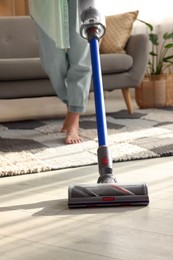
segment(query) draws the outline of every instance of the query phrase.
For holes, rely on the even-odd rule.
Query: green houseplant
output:
[[[138,21],[146,25],[148,29],[148,33],[149,41],[151,45],[151,48],[149,52],[149,59],[146,74],[142,82],[140,87],[136,89],[136,100],[139,107],[144,108],[157,107],[169,105],[173,105],[173,74],[169,72],[172,65],[173,67],[173,55],[170,53],[173,49],[173,32],[166,32],[162,34],[160,38],[158,34],[154,30],[153,25],[142,20],[138,19]]]
[[[162,74],[167,70],[173,65],[173,55],[170,55],[168,54],[171,49],[173,50],[173,32],[165,32],[162,36],[162,41],[160,40],[159,42],[159,37],[157,33],[154,32],[154,26],[142,20],[139,19],[137,20],[143,23],[147,26],[149,30],[149,35],[148,33],[150,44],[151,42],[151,50],[149,53],[150,56],[148,64],[147,73],[147,74],[152,75],[158,75]]]

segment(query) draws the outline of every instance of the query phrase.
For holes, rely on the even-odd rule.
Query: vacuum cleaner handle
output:
[[[103,88],[102,75],[100,61],[99,47],[98,43],[100,39],[105,33],[106,27],[104,26],[106,25],[99,21],[103,20],[100,13],[97,9],[91,7],[87,9],[81,14],[81,19],[83,23],[81,26],[80,30],[81,36],[85,39],[87,39],[90,44],[91,59],[93,74],[94,97],[95,99],[96,118],[97,126],[98,138],[99,146],[107,146],[107,126],[105,108],[104,99]]]
[[[99,44],[98,43],[100,39],[105,33],[106,29],[105,25],[105,21],[102,17],[98,10],[90,7],[83,12],[81,16],[82,23],[80,31],[81,35],[84,39],[87,39],[90,45],[91,60],[93,75],[94,97],[95,101],[96,119],[97,125],[98,139],[99,147],[97,152],[98,158],[98,163],[100,176],[98,179],[98,183],[115,183],[116,180],[112,173],[112,161],[111,154],[108,147],[107,132],[107,127],[105,107],[103,87],[101,67],[99,48]]]

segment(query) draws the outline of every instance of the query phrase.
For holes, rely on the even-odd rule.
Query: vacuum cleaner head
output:
[[[68,204],[69,208],[83,208],[90,207],[123,206],[147,206],[149,203],[148,190],[146,184],[142,184],[122,185],[115,183],[101,183],[94,185],[73,185],[69,186],[68,191]]]

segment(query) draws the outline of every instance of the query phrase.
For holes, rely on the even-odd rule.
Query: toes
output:
[[[78,136],[74,137],[72,137],[69,135],[68,134],[65,140],[65,143],[68,144],[77,144],[83,142],[83,139]]]

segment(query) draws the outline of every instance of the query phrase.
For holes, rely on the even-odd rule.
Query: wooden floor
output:
[[[96,183],[98,175],[97,166],[93,166],[45,173],[2,178],[0,182],[0,260],[31,260],[55,260],[69,260],[74,259],[85,260],[104,260],[108,259],[135,260],[173,260],[173,161],[171,156],[166,158],[154,159],[120,163],[114,164],[115,174],[119,182],[124,183],[131,183],[146,182],[149,190],[150,204],[146,207],[97,208],[69,210],[67,206],[67,189],[70,184],[75,183]]]

